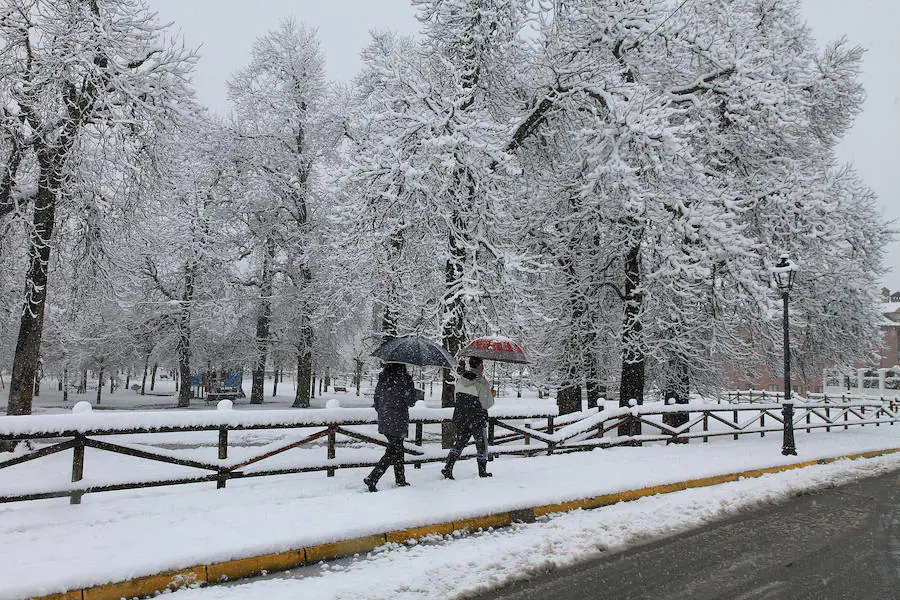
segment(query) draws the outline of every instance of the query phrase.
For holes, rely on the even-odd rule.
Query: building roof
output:
[[[900,313],[900,302],[885,302],[881,304],[882,308],[882,313],[886,315],[890,314],[892,315],[895,313]],[[897,316],[900,317],[900,315]]]

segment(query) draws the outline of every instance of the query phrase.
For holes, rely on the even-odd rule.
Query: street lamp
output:
[[[779,261],[772,270],[772,275],[782,295],[783,303],[784,386],[783,417],[783,438],[782,455],[796,455],[793,425],[793,404],[791,392],[789,328],[789,294],[793,285],[797,267],[789,258],[787,254],[782,254]]]

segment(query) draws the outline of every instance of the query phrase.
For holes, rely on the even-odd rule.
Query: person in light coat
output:
[[[457,433],[455,444],[449,452],[442,474],[446,479],[453,479],[453,467],[470,438],[474,436],[477,453],[478,472],[480,477],[492,477],[492,474],[487,472],[488,455],[486,430],[488,409],[493,405],[494,399],[490,385],[483,374],[483,360],[476,357],[470,357],[468,369],[461,369],[455,383],[455,407],[452,419],[456,427]]]

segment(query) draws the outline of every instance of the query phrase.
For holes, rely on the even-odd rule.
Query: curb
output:
[[[654,486],[551,504],[541,505],[447,522],[427,525],[263,555],[185,568],[92,587],[35,597],[30,600],[114,600],[155,595],[168,590],[172,591],[189,586],[204,586],[307,565],[369,551],[387,543],[399,543],[436,534],[447,535],[457,530],[473,530],[508,526],[515,522],[532,522],[538,517],[549,514],[596,508],[644,497],[709,486],[817,465],[827,464],[840,460],[878,457],[900,452],[900,447],[777,466]]]

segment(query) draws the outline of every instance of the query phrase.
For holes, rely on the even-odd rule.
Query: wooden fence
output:
[[[13,493],[0,492],[0,502],[46,499],[68,496],[75,505],[88,493],[207,482],[222,488],[232,479],[321,471],[332,477],[336,469],[369,467],[375,464],[375,456],[338,458],[336,450],[349,440],[368,444],[368,449],[386,446],[386,440],[372,431],[377,422],[374,409],[334,409],[315,410],[239,411],[232,410],[98,414],[94,413],[0,418],[0,441],[27,441],[29,449],[22,453],[24,444],[0,462],[0,470],[72,450],[71,485],[52,489]],[[781,403],[663,405],[659,403],[603,411],[595,409],[558,417],[554,406],[542,411],[495,406],[490,412],[488,431],[491,453],[530,456],[655,442],[680,443],[717,437],[781,433],[783,427]],[[897,400],[867,400],[840,402],[795,402],[793,428],[799,432],[846,430],[851,426],[892,425],[898,421]],[[85,448],[197,470],[194,474],[122,482],[85,484]],[[412,435],[405,445],[406,462],[419,469],[423,463],[445,460],[446,452],[436,443],[425,444],[424,426],[444,424],[450,420],[451,410],[419,407],[410,410]],[[217,459],[203,460],[140,442],[109,441],[112,436],[144,437],[164,433],[208,432],[216,437]],[[291,439],[280,439],[237,457],[229,457],[230,438],[235,432],[284,430]],[[325,448],[325,457],[272,465],[272,459],[296,448]],[[678,426],[666,424],[665,414],[684,413],[688,421]],[[641,432],[637,435],[617,436],[619,428]],[[470,449],[462,458],[473,457]]]
[[[900,391],[895,395],[880,395],[840,394],[810,393],[803,395],[791,394],[795,401],[806,402],[839,403],[858,401],[870,401],[877,400],[883,402],[897,402],[900,397]],[[720,403],[753,403],[757,402],[768,403],[783,402],[784,392],[761,390],[731,390],[724,393],[716,400]]]

